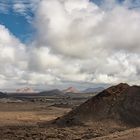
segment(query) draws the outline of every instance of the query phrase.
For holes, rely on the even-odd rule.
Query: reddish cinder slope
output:
[[[62,91],[65,93],[79,93],[79,92],[76,88],[72,87],[70,87]]]
[[[35,93],[35,92],[32,88],[26,87],[25,88],[21,88],[16,90],[16,93]]]

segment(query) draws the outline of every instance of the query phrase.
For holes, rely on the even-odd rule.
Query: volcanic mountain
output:
[[[62,96],[63,95],[63,91],[62,93],[59,89],[52,89],[54,90],[44,91],[40,92],[39,95],[42,96]]]
[[[26,88],[21,88],[16,90],[16,93],[35,93],[35,92],[32,88],[28,87],[24,87]]]
[[[88,121],[97,122],[108,119],[111,120],[118,122],[118,121],[121,122],[133,125],[137,125],[140,126],[140,86],[130,86],[127,84],[121,83],[121,84],[114,86],[111,87],[105,90],[104,90],[95,96],[85,102],[78,107],[71,111],[63,117],[56,120],[56,123],[61,124],[71,125],[84,123]]]
[[[79,92],[76,88],[72,87],[70,87],[62,91],[65,93],[79,93]]]

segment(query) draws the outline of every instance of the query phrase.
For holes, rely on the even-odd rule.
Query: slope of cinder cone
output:
[[[56,121],[56,122],[64,124],[76,124],[83,123],[89,121],[98,121],[106,119],[112,119],[118,121],[123,121],[128,122],[134,124],[140,124],[140,87],[136,86],[132,86],[132,87],[126,84],[120,83],[122,84],[116,85],[118,86],[113,86],[103,91],[97,95],[93,97],[75,109],[68,113],[68,114],[57,120]]]

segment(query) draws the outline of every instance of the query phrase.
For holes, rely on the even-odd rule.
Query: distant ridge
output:
[[[43,91],[38,94],[38,95],[43,96],[58,96],[63,95],[63,92],[58,89],[53,89],[55,90]]]
[[[88,88],[82,91],[82,93],[97,93],[103,91],[105,89],[102,87],[99,87],[95,88]]]
[[[32,88],[28,87],[24,87],[26,88],[21,88],[16,90],[16,93],[25,93],[23,94],[28,93],[35,93],[35,92]]]

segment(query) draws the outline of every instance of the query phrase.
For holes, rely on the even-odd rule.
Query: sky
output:
[[[140,38],[140,0],[11,0],[1,0],[0,3],[0,89],[4,89],[7,90],[30,86],[36,89],[41,89],[64,88],[70,86],[74,86],[80,89],[97,86],[103,86],[115,84],[122,82],[126,82],[129,84],[140,84]]]

